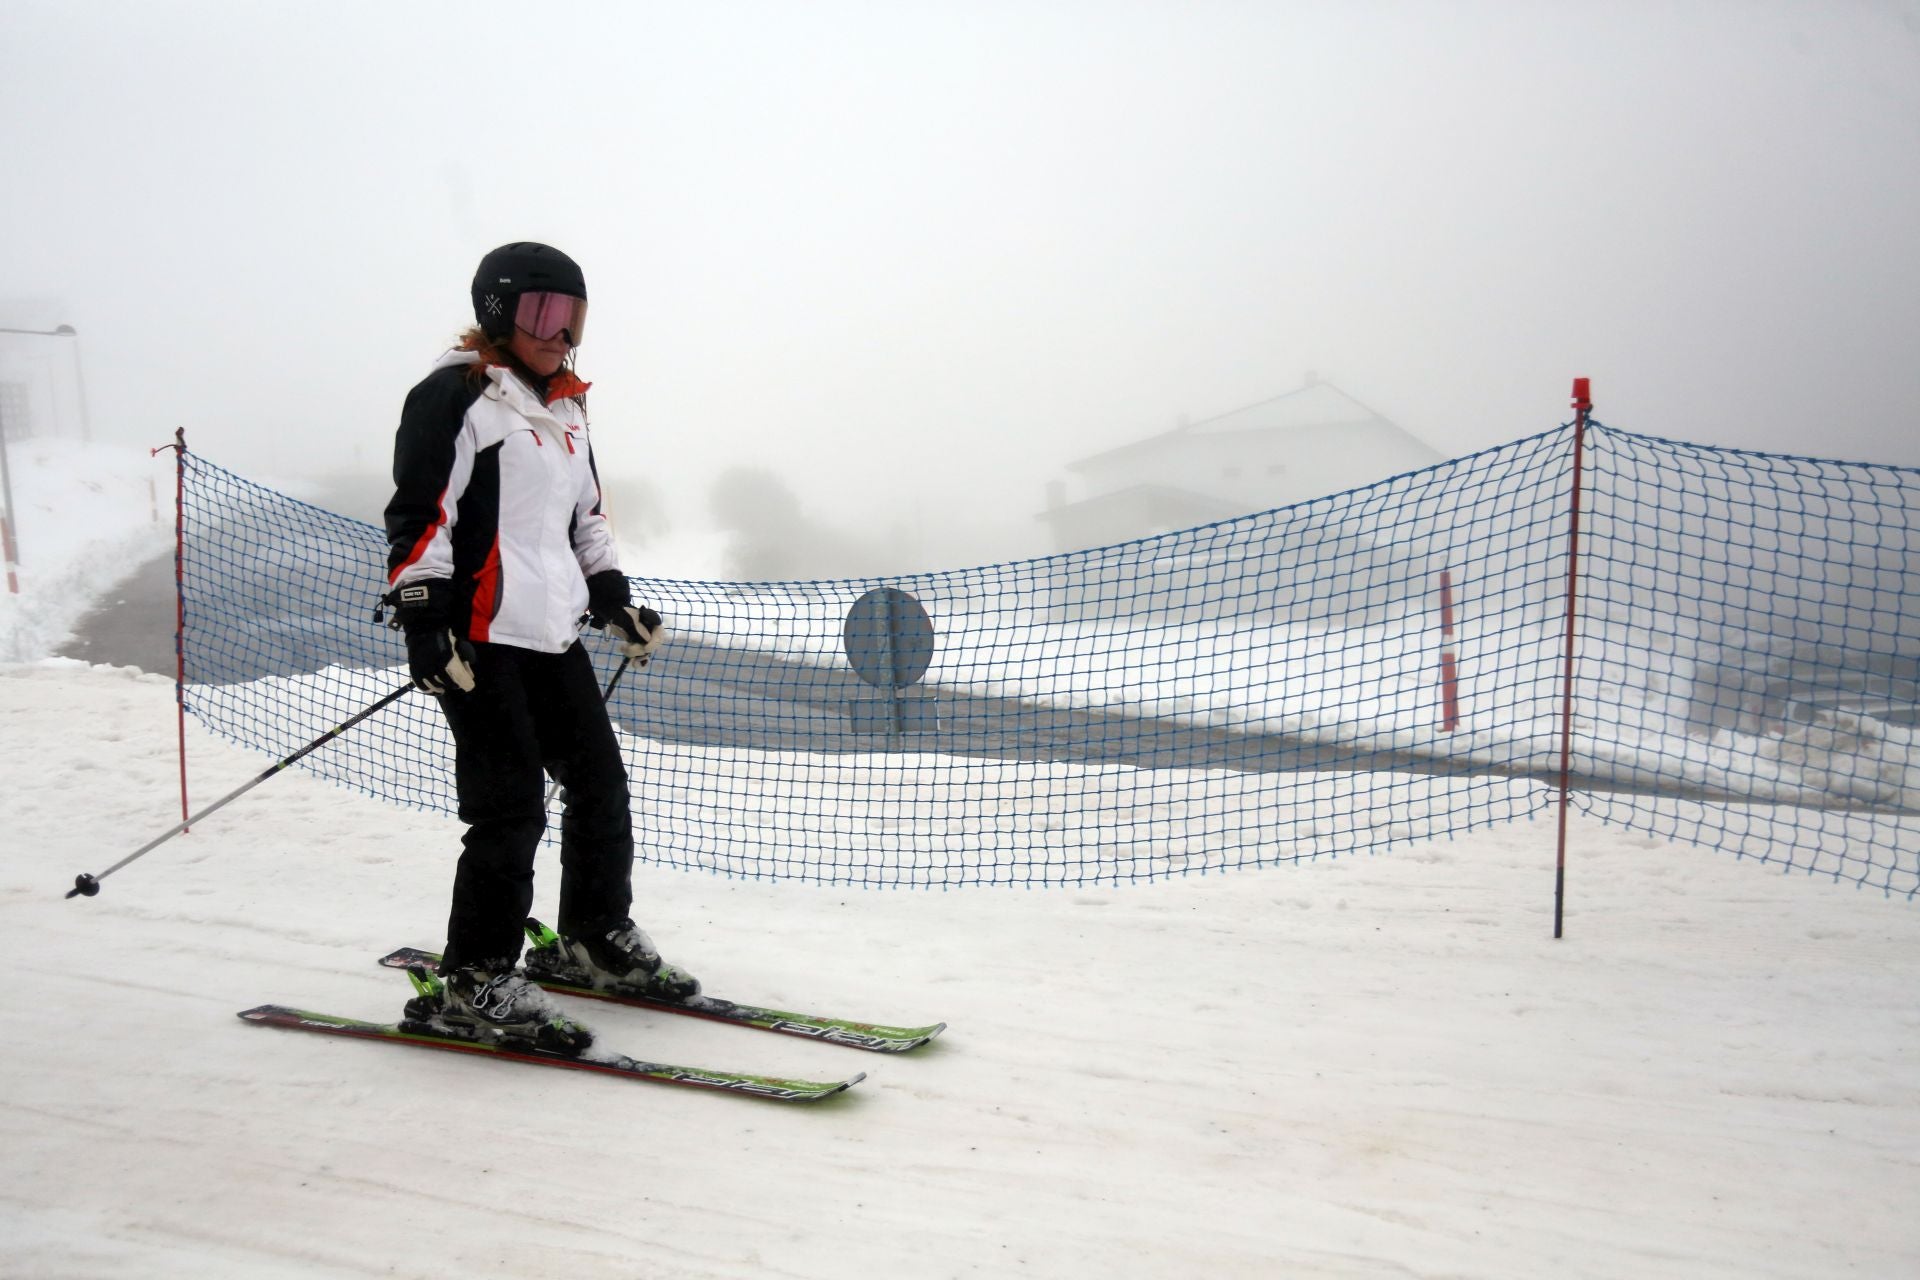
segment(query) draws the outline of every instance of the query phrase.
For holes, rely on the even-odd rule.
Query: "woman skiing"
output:
[[[394,496],[386,509],[390,602],[406,638],[410,673],[417,688],[436,696],[453,734],[459,816],[467,825],[454,882],[440,990],[408,1003],[407,1017],[465,1038],[524,1040],[570,1053],[587,1048],[592,1034],[566,1016],[528,976],[677,1001],[698,993],[698,981],[667,963],[630,917],[633,841],[626,771],[596,677],[579,637],[584,620],[608,629],[630,661],[644,665],[665,637],[658,614],[633,604],[605,515],[573,353],[582,339],[588,299],[580,267],[552,246],[520,241],[485,255],[471,283],[475,324],[406,398],[394,449]],[[525,920],[532,905],[534,856],[546,824],[546,774],[565,788],[557,938],[528,952],[525,974],[518,967]]]

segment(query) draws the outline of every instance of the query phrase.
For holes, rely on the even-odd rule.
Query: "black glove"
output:
[[[416,688],[434,695],[471,691],[475,684],[474,670],[475,652],[471,644],[451,630],[452,584],[445,579],[431,579],[397,588],[385,598],[395,608],[395,624],[405,630],[410,675]]]
[[[623,656],[644,667],[665,640],[665,627],[660,615],[648,607],[631,605],[629,581],[617,570],[604,570],[586,578],[589,595],[589,617],[596,628],[611,629],[613,636],[620,644]]]

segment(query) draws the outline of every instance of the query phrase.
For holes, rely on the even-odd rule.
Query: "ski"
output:
[[[631,1079],[709,1089],[780,1102],[808,1102],[838,1094],[865,1079],[865,1073],[830,1082],[777,1078],[648,1062],[593,1048],[577,1057],[528,1046],[471,1041],[422,1032],[394,1023],[379,1023],[268,1004],[240,1012],[237,1016],[254,1024],[495,1057],[533,1064],[602,1073]]]
[[[591,998],[636,1007],[733,1024],[876,1052],[896,1053],[916,1049],[944,1031],[946,1023],[914,1027],[900,1027],[762,1008],[699,994],[681,1003],[606,992],[589,987],[537,979],[545,989],[561,994]],[[408,947],[396,950],[379,961],[384,966],[403,970],[419,964],[433,969],[441,961],[438,954]]]

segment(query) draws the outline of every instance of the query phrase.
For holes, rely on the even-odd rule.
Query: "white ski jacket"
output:
[[[396,440],[393,498],[386,510],[389,584],[396,587],[438,578],[451,582],[458,605],[453,628],[473,641],[512,645],[541,652],[562,653],[578,639],[588,600],[586,576],[619,566],[593,459],[581,396],[588,387],[564,369],[551,380],[545,397],[505,366],[488,366],[476,377],[477,353],[455,350],[442,355],[431,374],[408,394]]]

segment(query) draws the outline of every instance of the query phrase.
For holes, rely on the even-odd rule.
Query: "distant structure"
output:
[[[1083,497],[1070,499],[1068,481],[1049,483],[1047,508],[1039,517],[1050,526],[1055,549],[1065,551],[1107,545],[1330,495],[1445,460],[1443,455],[1335,386],[1310,373],[1297,390],[1069,463],[1067,467]]]
[[[40,437],[74,437],[86,442],[90,437],[79,352],[79,335],[72,325],[55,323],[62,310],[54,301],[0,297],[0,430],[7,441]]]
[[[0,439],[15,441],[26,440],[34,435],[34,418],[29,383],[0,379]]]

